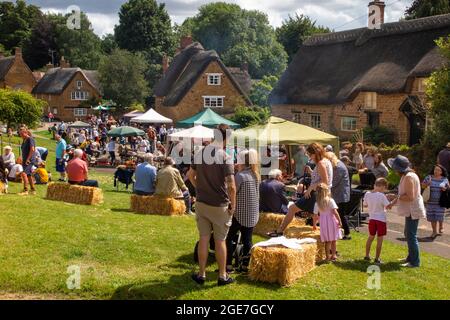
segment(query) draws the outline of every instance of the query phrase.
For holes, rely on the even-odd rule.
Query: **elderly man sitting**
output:
[[[147,196],[152,195],[155,191],[155,182],[157,173],[157,169],[153,165],[153,155],[149,153],[143,155],[143,163],[139,164],[136,169],[135,174],[134,194],[143,196]]]
[[[6,146],[4,149],[4,153],[2,157],[3,158],[3,162],[6,168],[6,169],[11,170],[11,168],[15,165],[16,161],[15,155],[13,152],[11,147],[10,146]]]
[[[188,189],[185,184],[178,169],[174,167],[175,163],[173,159],[167,156],[164,161],[164,167],[158,172],[156,180],[156,184],[155,195],[177,198],[183,197],[185,202],[187,213],[191,212],[190,211],[190,195]]]
[[[278,169],[274,169],[269,172],[269,179],[263,181],[260,186],[260,209],[262,212],[279,213],[286,214],[288,211],[288,207],[289,201],[286,196],[285,186],[282,182],[282,171]]]
[[[70,184],[83,186],[90,187],[99,187],[98,181],[94,180],[88,180],[88,167],[86,161],[82,160],[83,155],[83,151],[80,149],[76,149],[73,154],[73,159],[68,163],[66,167],[66,171],[68,176],[68,181]]]

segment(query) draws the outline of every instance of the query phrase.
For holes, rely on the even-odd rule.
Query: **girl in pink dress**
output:
[[[342,238],[342,231],[341,233],[342,224],[337,210],[338,206],[331,197],[331,193],[329,188],[326,184],[322,183],[316,189],[317,196],[314,210],[314,214],[319,216],[321,241],[325,243],[326,256],[328,261],[336,261],[336,241]],[[316,225],[314,225],[314,229],[316,229]]]

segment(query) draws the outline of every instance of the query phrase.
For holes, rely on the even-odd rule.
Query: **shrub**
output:
[[[363,130],[364,138],[365,142],[368,142],[375,145],[378,145],[382,143],[386,145],[393,145],[396,141],[396,134],[394,130],[390,128],[381,126],[379,126],[374,128],[368,127],[364,128]]]
[[[270,117],[270,112],[269,108],[264,108],[257,106],[248,107],[242,106],[236,107],[235,114],[229,119],[239,124],[243,128],[254,125],[263,123]]]

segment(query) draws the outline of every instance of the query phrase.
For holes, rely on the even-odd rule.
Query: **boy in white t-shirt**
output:
[[[364,207],[368,207],[369,215],[369,236],[366,243],[366,254],[364,260],[370,261],[370,253],[372,242],[377,234],[377,241],[376,256],[374,262],[377,264],[382,264],[380,258],[383,240],[383,237],[387,234],[386,213],[392,206],[384,193],[388,188],[388,183],[386,179],[382,178],[378,178],[375,183],[374,190],[366,193],[364,197]]]

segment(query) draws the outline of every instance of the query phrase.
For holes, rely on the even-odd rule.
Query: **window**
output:
[[[74,116],[87,116],[87,109],[83,108],[75,108],[74,111]]]
[[[341,130],[346,131],[356,131],[357,127],[357,118],[355,117],[342,117],[341,120]]]
[[[77,81],[76,80],[76,84],[77,88],[81,88],[83,83],[83,81],[79,81],[81,80]]]
[[[426,88],[426,79],[424,78],[419,78],[418,81],[418,92],[425,92]]]
[[[88,100],[89,96],[89,92],[79,91],[74,91],[72,92],[71,93],[71,100]]]
[[[221,75],[223,74],[207,74],[208,78],[208,85],[214,85],[216,86],[221,85]]]
[[[293,116],[293,121],[297,123],[301,123],[301,114],[299,113],[294,113]]]
[[[310,114],[310,123],[311,127],[318,129],[321,129],[321,114],[317,114],[313,113],[315,114]]]
[[[368,118],[368,124],[370,128],[374,128],[379,127],[380,123],[380,113],[378,112],[367,112]]]
[[[376,109],[377,107],[377,93],[375,92],[367,92],[365,96],[365,109]]]
[[[224,97],[214,96],[204,96],[204,106],[205,108],[212,107],[210,108],[219,107],[223,107],[224,105]]]
[[[58,114],[58,109],[57,108],[53,108],[53,114],[56,115]]]

